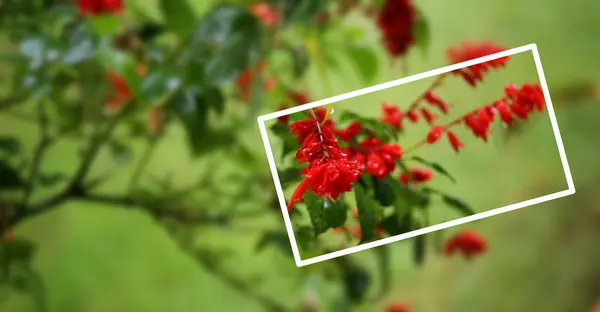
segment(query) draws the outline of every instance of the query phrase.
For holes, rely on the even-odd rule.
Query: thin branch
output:
[[[434,90],[440,86],[445,78],[447,77],[447,73],[437,76],[436,78],[428,88],[423,92],[415,99],[407,109],[405,115],[404,113],[403,118],[407,118],[408,117],[408,113],[413,111],[417,109],[422,101],[423,101],[428,93]]]
[[[149,162],[152,157],[155,150],[158,144],[158,137],[153,137],[148,144],[140,161],[135,168],[129,183],[129,193],[135,191],[138,186],[141,177]]]
[[[31,169],[28,180],[25,186],[24,195],[22,203],[23,206],[27,206],[34,189],[39,173],[40,166],[44,155],[47,149],[50,145],[52,141],[49,134],[49,120],[44,107],[44,102],[42,99],[38,104],[38,123],[40,136],[40,140],[35,150]]]

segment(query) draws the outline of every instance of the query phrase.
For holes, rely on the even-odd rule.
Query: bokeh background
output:
[[[379,311],[390,301],[409,302],[415,311],[589,311],[600,295],[600,197],[596,190],[599,182],[597,124],[600,108],[600,42],[597,32],[600,27],[600,2],[592,0],[460,1],[420,0],[416,2],[428,17],[433,37],[428,58],[413,52],[407,57],[408,71],[402,71],[399,66],[387,66],[387,59],[382,50],[377,61],[383,63],[375,81],[382,82],[446,65],[445,49],[464,40],[491,40],[513,47],[531,43],[538,45],[577,192],[572,196],[501,215],[457,228],[475,228],[488,239],[490,248],[485,255],[472,262],[457,258],[429,257],[422,268],[412,265],[410,240],[391,245],[393,288],[385,298],[359,306],[355,311]],[[39,250],[33,262],[45,281],[50,311],[263,311],[252,297],[235,290],[196,263],[193,258],[182,252],[166,231],[142,211],[73,202],[30,220],[17,227],[15,234],[35,241]],[[517,133],[496,132],[488,145],[466,139],[468,147],[460,156],[442,156],[434,149],[424,152],[443,164],[460,179],[455,191],[473,206],[487,209],[565,189],[565,180],[546,116],[531,121]],[[256,255],[253,248],[264,227],[283,228],[282,218],[276,215],[230,226],[226,234],[209,228],[199,228],[193,240],[211,246],[226,246],[244,256],[243,262],[223,260],[227,270],[253,281],[255,288],[292,306],[301,299],[309,283],[316,290],[324,311],[335,311],[331,306],[339,292],[339,286],[322,280],[314,266],[297,269],[291,259],[272,249]],[[184,148],[184,139],[180,131],[170,131],[162,147],[151,161],[152,172],[174,171],[180,181],[191,180],[210,165],[210,161],[192,162]],[[451,102],[474,107],[493,98],[507,76],[523,81],[537,78],[531,60],[518,60],[501,75],[493,74],[482,90],[472,93],[461,87],[443,89]],[[326,91],[316,71],[311,67],[306,85],[315,100],[366,87],[351,68],[341,68],[330,73],[331,89]],[[65,143],[54,147],[43,164],[44,168],[69,171],[76,154],[73,144]],[[34,144],[36,139],[35,127],[7,114],[0,114],[0,134],[16,134]],[[0,311],[34,311],[35,307],[28,297],[13,294],[0,304]],[[125,186],[132,167],[119,168],[118,178],[106,189],[118,189]],[[247,143],[262,154],[259,129],[254,126],[246,135]],[[379,114],[379,102],[375,100],[356,104],[362,113]],[[415,84],[415,90],[408,88],[395,95],[398,103],[409,100],[422,89]],[[133,0],[152,14],[157,12],[154,0]],[[199,14],[211,6],[211,1],[191,1]],[[377,265],[370,253],[355,255],[371,268]],[[246,203],[242,197],[239,205],[250,206],[267,205],[267,200]],[[357,21],[376,39],[375,30],[356,16]],[[3,81],[11,74],[8,65],[0,70]],[[107,160],[98,164],[101,169],[113,165]],[[257,188],[254,192],[274,192],[271,185],[268,190]],[[263,170],[269,170],[265,159],[261,159]],[[206,201],[229,200],[214,196]],[[227,185],[215,184],[216,192]]]

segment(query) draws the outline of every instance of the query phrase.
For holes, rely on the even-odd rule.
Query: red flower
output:
[[[412,123],[414,123],[418,122],[420,118],[419,114],[416,111],[412,110],[407,113],[408,118],[410,119]]]
[[[289,115],[285,115],[277,118],[279,123],[286,124],[289,122]],[[288,108],[286,105],[280,105],[279,110],[284,110]]]
[[[106,103],[106,107],[112,110],[119,108],[123,103],[128,101],[132,98],[132,93],[130,89],[127,84],[127,81],[123,77],[118,74],[114,72],[107,72],[107,78],[111,85],[111,95]]]
[[[425,108],[421,108],[421,113],[422,115],[430,125],[437,119],[437,116],[429,111],[429,110]]]
[[[448,139],[452,146],[454,150],[458,153],[463,146],[464,148],[464,144],[461,142],[453,131],[448,131],[447,134]]]
[[[392,303],[386,307],[385,312],[410,312],[410,306],[406,304],[402,303]]]
[[[399,145],[391,144],[381,144],[380,140],[376,138],[367,138],[360,143],[360,147],[363,149],[362,157],[357,157],[358,152],[355,152],[353,159],[364,162],[364,167],[367,173],[377,178],[383,178],[389,175],[395,168],[395,160],[402,157],[403,151]]]
[[[459,233],[450,238],[444,245],[444,253],[449,256],[453,254],[458,251],[463,254],[466,259],[470,260],[476,255],[485,252],[487,248],[487,244],[484,238],[482,238],[479,234],[472,230],[466,230]]]
[[[513,114],[509,107],[508,106],[505,101],[501,100],[499,100],[494,104],[499,113],[499,115],[502,121],[508,126],[512,126],[513,122]]]
[[[77,3],[79,11],[81,15],[85,15],[89,14],[93,16],[96,16],[104,14],[111,14],[118,13],[123,10],[123,0],[78,0]]]
[[[472,131],[475,136],[480,138],[487,142],[488,138],[488,133],[490,122],[491,122],[488,117],[485,113],[481,113],[481,110],[479,110],[474,114],[470,114],[464,118],[465,123],[467,127]]]
[[[386,102],[385,101],[382,105],[383,117],[383,123],[390,125],[399,129],[403,128],[402,127],[402,122],[403,114],[399,108],[395,106],[391,105]]]
[[[349,228],[349,233],[353,238],[357,239],[361,239],[362,237],[362,228],[358,225],[357,225]],[[375,227],[375,233],[377,237],[382,237],[384,234],[384,232],[382,228],[377,227],[376,229]]]
[[[454,48],[450,48],[447,53],[450,62],[454,64],[463,62],[504,51],[507,49],[490,42],[486,42],[477,44],[470,42],[464,42],[461,46]],[[478,82],[483,80],[483,77],[490,69],[504,67],[510,58],[508,56],[473,65],[463,69],[459,69],[453,72],[454,74],[462,76],[470,85],[475,86]]]
[[[361,174],[356,161],[342,159],[340,160],[330,159],[319,164],[313,167],[303,176],[311,182],[313,192],[314,192],[321,197],[327,197],[336,200],[341,193],[347,192],[351,190],[353,184]]]
[[[512,102],[511,108],[514,106],[519,106],[528,113],[533,112],[535,108],[539,111],[543,111],[546,105],[544,97],[543,92],[539,84],[529,84],[527,83],[522,85],[521,89],[513,89],[507,86],[506,92],[508,97]],[[514,112],[518,115],[520,113]]]
[[[410,175],[405,172],[400,175],[399,179],[403,184],[413,183],[417,184],[426,182],[430,180],[433,176],[432,172],[428,169],[422,168],[418,168],[414,169],[410,169]]]
[[[261,20],[264,24],[268,26],[272,26],[277,24],[279,20],[279,15],[269,4],[265,3],[258,3],[250,6],[249,9],[250,11]]]
[[[362,124],[357,121],[353,121],[346,129],[336,130],[335,132],[341,140],[348,142],[352,141],[362,130]]]
[[[427,143],[432,144],[438,141],[441,137],[445,130],[443,126],[442,126],[437,125],[432,127],[427,136]]]
[[[449,110],[449,105],[442,100],[441,99],[435,92],[431,91],[430,91],[425,94],[424,98],[426,102],[438,108],[445,114],[447,114]]]
[[[377,25],[381,30],[383,37],[383,41],[388,52],[393,57],[400,56],[406,53],[408,49],[414,42],[413,29],[417,18],[416,13],[411,0],[385,0],[385,1],[377,17]]]
[[[254,78],[256,71],[263,71],[267,68],[267,63],[261,60],[257,62],[257,64],[243,71],[237,78],[235,82],[240,93],[240,97],[245,101],[249,101],[251,99],[253,86]],[[268,92],[272,90],[277,82],[272,78],[266,78],[263,83],[263,90]]]

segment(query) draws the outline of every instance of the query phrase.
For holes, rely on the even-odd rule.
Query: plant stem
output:
[[[139,183],[139,181],[152,156],[158,145],[158,137],[153,137],[147,145],[144,153],[140,161],[135,168],[129,183],[129,193],[135,191]]]
[[[447,77],[447,73],[445,73],[436,77],[436,78],[428,88],[417,97],[411,104],[407,109],[405,114],[401,117],[404,118],[408,117],[408,113],[413,111],[417,109],[419,105],[424,99],[427,94],[440,86],[445,78]]]
[[[40,166],[44,155],[47,149],[50,145],[52,141],[49,135],[49,122],[42,99],[38,104],[38,124],[40,136],[40,140],[35,150],[33,160],[28,179],[26,183],[22,203],[23,206],[27,206],[34,189],[39,173]]]

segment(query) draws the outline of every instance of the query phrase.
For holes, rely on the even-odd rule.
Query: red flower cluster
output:
[[[405,54],[410,46],[414,43],[413,28],[417,18],[416,13],[411,0],[385,0],[377,19],[377,25],[383,33],[383,41],[388,52],[393,58]]]
[[[347,128],[343,129],[339,129],[335,130],[335,134],[342,140],[347,142],[351,142],[357,135],[361,133],[363,128],[361,123],[357,121],[354,121],[347,126]]]
[[[402,129],[402,122],[403,114],[401,110],[396,106],[390,104],[386,102],[385,101],[382,105],[383,117],[382,122],[386,124],[390,125],[398,129]]]
[[[250,11],[267,26],[272,26],[276,25],[279,21],[280,17],[278,13],[267,3],[258,3],[250,6],[249,9]]]
[[[112,90],[108,100],[105,107],[112,111],[120,108],[123,103],[129,101],[132,96],[132,92],[128,86],[126,81],[123,77],[118,74],[114,72],[108,72],[107,77],[111,85]]]
[[[288,204],[288,211],[292,208],[294,203],[299,202],[307,191],[311,190],[320,197],[337,199],[341,193],[350,191],[354,182],[358,179],[362,172],[357,161],[349,159],[347,154],[342,151],[334,134],[334,123],[330,120],[325,120],[325,110],[317,110],[313,115],[312,119],[295,122],[290,125],[291,133],[297,136],[298,141],[302,144],[296,155],[296,160],[300,163],[309,162],[308,166],[302,171],[303,180],[294,192]]]
[[[545,107],[545,101],[540,84],[535,84],[525,83],[520,88],[512,84],[505,86],[505,96],[495,102],[491,105],[485,106],[467,114],[455,121],[444,127],[437,125],[432,126],[426,138],[427,143],[432,144],[438,141],[446,131],[449,142],[457,153],[464,145],[458,138],[454,132],[448,130],[450,127],[464,122],[465,126],[477,137],[487,143],[490,129],[496,115],[508,126],[512,126],[515,120],[514,115],[523,120],[527,120],[530,113],[536,111],[543,111]]]
[[[410,310],[411,310],[409,305],[404,303],[392,303],[386,307],[385,312],[410,312]]]
[[[450,62],[454,64],[463,62],[504,51],[507,49],[490,42],[486,42],[477,44],[470,42],[465,42],[460,46],[455,48],[451,48],[447,51],[447,55]],[[472,86],[476,86],[477,82],[483,81],[483,76],[491,69],[504,67],[511,57],[507,56],[484,62],[454,71],[453,73],[461,76]]]
[[[445,114],[447,114],[449,110],[449,105],[438,96],[435,92],[430,90],[426,93],[425,94],[424,98],[426,102],[433,106],[437,108]]]
[[[433,177],[433,173],[428,169],[424,168],[418,168],[414,169],[411,169],[409,174],[405,172],[400,175],[399,179],[402,183],[406,184],[411,183],[418,184],[423,183],[429,181]]]
[[[453,236],[445,243],[443,251],[445,255],[451,255],[458,251],[463,254],[466,259],[471,260],[473,257],[486,251],[487,247],[487,244],[484,238],[482,237],[476,232],[472,230],[467,230],[457,234]]]
[[[104,14],[113,14],[118,13],[123,10],[123,0],[78,0],[77,3],[79,11],[81,15],[85,15],[89,14],[93,16],[96,16]]]
[[[356,147],[351,147],[346,150],[350,158],[355,160],[359,163],[361,170],[365,170],[369,174],[377,178],[382,178],[386,177],[394,170],[396,165],[395,160],[402,158],[403,150],[399,145],[393,144],[383,144],[378,138],[370,137],[365,139]]]

